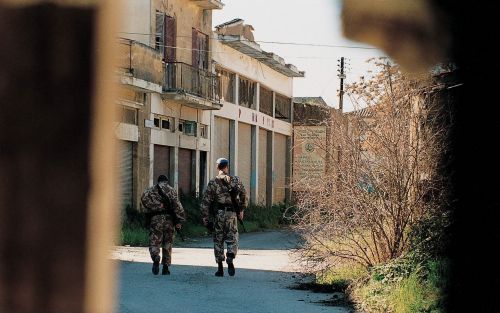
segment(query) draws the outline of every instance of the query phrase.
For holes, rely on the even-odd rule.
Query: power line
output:
[[[293,42],[268,41],[257,40],[253,41],[253,42],[270,44],[289,45],[302,46],[317,47],[338,48],[353,49],[374,50],[378,50],[378,48],[361,46],[340,45],[328,44],[301,43]],[[125,32],[119,32],[117,33],[124,34],[139,35],[150,36],[154,34],[149,33],[126,32]],[[192,36],[185,36],[179,35],[175,37],[186,38],[192,38]],[[245,39],[240,41],[252,42],[248,40]]]

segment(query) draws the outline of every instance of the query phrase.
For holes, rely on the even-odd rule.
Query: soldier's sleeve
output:
[[[210,207],[215,199],[215,193],[213,181],[210,181],[208,185],[206,190],[203,196],[201,204],[201,212],[202,218],[208,218],[210,213]]]
[[[239,194],[240,202],[243,208],[246,209],[248,205],[248,198],[245,187],[244,186],[240,179],[238,183],[239,187]]]

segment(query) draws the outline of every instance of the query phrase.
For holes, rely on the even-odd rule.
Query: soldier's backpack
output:
[[[160,212],[166,210],[161,206],[162,202],[162,199],[158,193],[157,188],[156,190],[156,185],[154,185],[144,191],[141,197],[141,203],[143,207],[144,213],[155,213]]]

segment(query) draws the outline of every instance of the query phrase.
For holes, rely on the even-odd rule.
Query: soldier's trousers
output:
[[[150,226],[149,241],[149,251],[153,262],[156,260],[160,260],[160,249],[161,247],[162,254],[161,263],[169,266],[171,263],[172,245],[174,230],[174,226],[172,221],[170,217],[166,215],[157,215],[152,217]]]
[[[237,217],[235,212],[219,210],[215,216],[213,237],[214,243],[214,250],[215,258],[216,262],[221,262],[225,260],[224,251],[224,240],[227,245],[227,260],[229,264],[236,256],[238,248],[238,244],[239,236],[237,225]]]

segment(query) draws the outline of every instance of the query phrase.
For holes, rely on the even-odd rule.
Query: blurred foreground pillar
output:
[[[111,312],[114,299],[114,268],[106,257],[113,238],[116,221],[115,214],[113,159],[114,144],[112,128],[114,91],[111,56],[113,39],[110,1],[73,0],[69,1],[12,1],[0,0],[0,136],[0,312],[18,313],[31,312]]]

